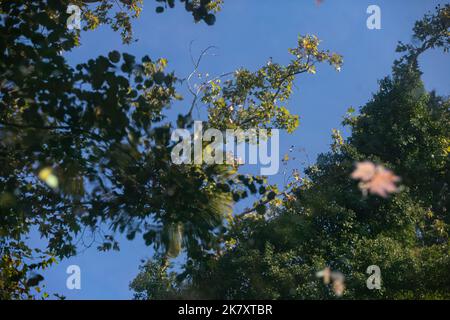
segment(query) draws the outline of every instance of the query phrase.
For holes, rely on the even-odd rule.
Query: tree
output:
[[[173,72],[167,72],[167,59],[137,58],[129,54],[113,51],[75,66],[69,64],[61,53],[75,49],[80,42],[80,33],[67,30],[67,1],[46,0],[30,2],[0,1],[0,75],[0,157],[3,165],[0,169],[0,247],[2,270],[12,270],[2,274],[2,288],[8,298],[30,298],[30,290],[37,282],[27,282],[28,270],[48,266],[47,262],[75,255],[78,243],[84,243],[84,233],[91,232],[99,239],[98,250],[120,249],[114,236],[117,232],[124,233],[132,240],[138,233],[166,259],[176,256],[184,249],[191,259],[200,260],[220,250],[226,216],[230,216],[233,203],[258,189],[263,202],[273,198],[274,191],[266,185],[265,177],[239,175],[233,165],[173,165],[170,155],[174,144],[169,138],[172,127],[190,128],[192,124],[192,107],[201,102],[207,106],[211,121],[204,127],[217,126],[234,118],[236,127],[282,128],[292,131],[299,124],[282,104],[291,94],[295,75],[315,71],[314,64],[325,61],[339,69],[342,62],[341,56],[318,49],[319,40],[312,36],[299,37],[297,45],[291,52],[293,59],[287,66],[271,63],[254,72],[243,70],[225,74],[200,86],[202,90],[193,93],[191,107],[179,116],[176,122],[165,117],[165,112],[174,101],[182,99],[175,89],[190,79],[178,79]],[[84,9],[85,29],[93,29],[101,23],[109,24],[115,30],[120,30],[125,44],[132,41],[130,18],[139,14],[139,1],[120,1],[126,6],[115,14],[110,1],[73,1]],[[44,261],[18,269],[33,253],[25,241],[29,232],[35,228],[48,243]],[[192,1],[185,1],[187,11],[192,12],[194,19],[213,23],[210,11],[217,11],[221,1],[202,1],[199,7],[192,7]],[[230,104],[243,103],[242,108],[230,113]],[[175,1],[159,1],[172,6]],[[217,80],[225,80],[223,88]],[[103,232],[105,226],[111,233]]]
[[[174,286],[176,282],[176,273],[169,269],[170,265],[167,259],[156,256],[153,261],[142,261],[142,266],[140,266],[140,273],[130,284],[130,288],[132,288],[135,293],[133,298],[137,300],[154,299],[175,299],[180,297],[180,291],[178,287]]]
[[[342,293],[325,280],[316,278],[316,272],[323,269],[322,276],[331,270],[342,272],[345,277],[344,298],[353,299],[450,299],[450,276],[448,272],[450,260],[448,199],[450,122],[449,99],[424,90],[418,63],[419,55],[432,47],[448,50],[449,4],[415,24],[414,36],[421,43],[417,47],[400,44],[398,50],[405,55],[394,63],[393,75],[380,81],[380,89],[369,102],[361,108],[359,115],[348,114],[344,121],[352,130],[351,136],[345,140],[335,130],[332,151],[319,156],[316,164],[306,169],[304,178],[296,177],[300,182],[291,194],[287,194],[281,207],[272,206],[264,215],[251,211],[243,215],[234,217],[224,238],[224,250],[205,261],[188,260],[183,271],[171,286],[177,288],[180,296],[221,299],[318,299],[339,297]],[[388,198],[373,195],[363,196],[351,174],[355,163],[366,160],[383,164],[402,177],[402,190]],[[381,268],[382,281],[380,290],[369,290],[366,286],[366,268],[375,264]],[[145,298],[154,298],[157,293],[150,291]],[[142,270],[138,277],[142,277],[150,270]]]

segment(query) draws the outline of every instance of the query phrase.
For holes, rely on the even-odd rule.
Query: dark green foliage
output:
[[[271,207],[264,216],[252,214],[234,217],[224,237],[224,249],[206,260],[189,260],[180,276],[172,286],[177,287],[180,296],[221,299],[310,299],[337,298],[332,289],[314,275],[327,266],[344,274],[346,287],[343,299],[450,299],[450,217],[448,212],[450,172],[450,126],[449,99],[425,91],[417,61],[422,48],[445,47],[448,43],[448,21],[450,5],[416,24],[415,37],[426,43],[430,37],[435,45],[424,45],[406,52],[403,58],[395,63],[392,76],[381,80],[379,90],[369,102],[361,108],[359,116],[348,116],[344,122],[352,128],[352,134],[347,140],[333,146],[333,151],[319,156],[316,164],[306,170],[307,178],[293,193],[295,201],[285,202],[282,208]],[[363,196],[351,175],[355,162],[367,160],[386,165],[402,178],[400,193],[384,198],[372,195]],[[379,265],[382,278],[381,290],[369,290],[366,286],[366,269],[371,265]]]
[[[167,60],[163,58],[153,60],[146,55],[141,59],[129,54],[113,51],[74,66],[68,64],[63,53],[79,46],[79,32],[67,30],[67,1],[48,0],[44,1],[0,1],[0,161],[0,252],[2,259],[1,285],[7,298],[31,298],[30,290],[41,278],[27,278],[30,272],[48,266],[47,260],[29,267],[25,259],[38,260],[44,257],[33,255],[25,240],[30,231],[37,230],[47,245],[45,256],[63,258],[75,255],[80,244],[89,247],[95,244],[83,242],[85,234],[91,234],[100,251],[119,250],[119,244],[115,239],[116,233],[124,233],[130,241],[139,235],[160,254],[168,258],[175,257],[183,250],[190,259],[201,260],[220,250],[227,218],[231,213],[232,203],[259,191],[261,198],[274,196],[263,178],[247,176],[242,181],[237,174],[237,165],[174,165],[171,161],[171,151],[175,144],[169,137],[174,124],[164,116],[172,103],[183,98],[176,92],[176,86],[183,83],[173,73],[166,70]],[[258,89],[258,95],[269,101],[280,95],[287,99],[295,75],[309,71],[311,65],[304,61],[306,50],[314,51],[314,61],[326,61],[338,68],[342,60],[338,55],[317,50],[318,39],[310,37],[300,38],[296,50],[298,58],[286,67],[274,63],[271,68],[264,67],[248,78],[250,71],[235,76],[236,80]],[[83,30],[94,29],[101,24],[108,24],[116,31],[120,31],[124,42],[129,44],[132,39],[130,19],[139,15],[139,1],[119,1],[125,6],[115,15],[111,1],[73,1],[83,9]],[[187,10],[192,12],[196,21],[204,19],[207,24],[215,23],[211,12],[218,12],[221,1],[201,1],[194,8],[191,1],[185,1]],[[273,101],[267,108],[272,109],[270,119],[261,113],[251,119],[253,126],[268,126],[275,110],[280,110],[273,125],[295,127],[286,108],[275,106]],[[203,83],[204,89],[199,99],[218,108],[226,108],[212,92],[212,83]],[[181,111],[177,123],[181,128],[192,128],[191,109]],[[230,102],[239,100],[242,93],[230,91],[225,96]],[[172,7],[175,1],[159,1]],[[262,214],[266,207],[261,205],[256,208]],[[264,71],[270,69],[270,76],[263,76]],[[205,127],[216,125],[208,122]]]
[[[30,298],[30,288],[38,285],[41,275],[28,277],[30,272],[48,266],[47,259],[30,266],[27,261],[42,259],[47,256],[35,256],[24,240],[30,230],[37,229],[42,237],[48,241],[48,254],[62,258],[76,254],[76,244],[82,242],[86,231],[97,235],[100,250],[119,249],[112,234],[105,234],[101,228],[106,225],[111,230],[126,233],[131,240],[137,232],[142,233],[147,243],[168,254],[178,254],[173,247],[173,224],[183,226],[184,233],[178,232],[178,253],[181,245],[194,256],[202,255],[203,250],[216,246],[215,234],[231,204],[230,190],[224,191],[222,185],[233,178],[228,166],[218,166],[175,166],[170,163],[170,124],[164,124],[163,110],[167,109],[174,100],[181,99],[175,90],[176,77],[165,70],[167,63],[165,59],[152,60],[146,56],[140,62],[134,56],[114,51],[73,67],[68,64],[62,53],[78,46],[78,35],[66,28],[68,2],[48,0],[30,2],[0,1],[0,138],[0,253],[2,257],[0,287],[5,298]],[[115,30],[124,29],[124,41],[129,42],[129,22],[121,15],[122,22],[106,17],[110,5],[103,1],[95,11],[84,10],[88,28],[95,28],[99,22],[111,24]],[[49,184],[44,177],[51,176],[54,180]]]
[[[185,10],[191,13],[196,23],[202,20],[208,25],[213,25],[216,20],[214,13],[220,11],[223,0],[180,0],[181,3],[184,3]],[[155,0],[160,4],[164,5],[158,5],[155,10],[158,13],[163,13],[167,7],[174,8],[176,0]]]

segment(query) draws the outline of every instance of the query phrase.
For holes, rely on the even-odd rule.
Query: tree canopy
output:
[[[299,123],[280,103],[289,97],[295,75],[312,71],[316,62],[328,62],[338,69],[342,61],[339,55],[318,49],[319,41],[313,36],[299,37],[296,48],[289,50],[294,59],[286,67],[275,62],[254,72],[243,69],[204,83],[189,107],[180,114],[176,122],[166,118],[165,113],[174,101],[184,99],[176,90],[185,81],[165,70],[168,62],[165,58],[136,57],[130,54],[113,51],[74,66],[67,62],[63,53],[75,49],[80,44],[80,34],[66,28],[68,2],[47,0],[31,2],[1,1],[0,15],[1,46],[0,155],[4,164],[0,170],[0,226],[2,262],[2,292],[6,298],[29,297],[29,289],[43,278],[38,275],[28,278],[30,272],[46,266],[57,258],[73,256],[87,231],[100,238],[99,250],[120,249],[114,237],[117,232],[126,234],[129,240],[141,233],[147,244],[168,257],[177,256],[183,248],[191,258],[200,259],[212,250],[219,250],[225,228],[224,223],[231,212],[233,202],[258,192],[262,199],[273,198],[274,192],[263,177],[238,174],[234,165],[174,165],[169,158],[174,145],[170,138],[171,127],[190,128],[192,124],[192,106],[199,101],[205,104],[212,120],[206,126],[220,125],[234,119],[236,127],[255,126],[287,128],[292,131]],[[85,30],[92,29],[101,23],[108,24],[115,30],[121,30],[124,43],[132,40],[130,18],[139,14],[139,1],[121,2],[126,6],[114,15],[110,1],[78,1],[84,10]],[[204,19],[212,25],[211,16],[205,10],[218,10],[219,1],[201,1],[200,6],[193,9],[191,1],[183,1],[196,20]],[[25,240],[31,230],[36,230],[48,242],[47,251],[33,250]],[[230,104],[244,105],[230,114]],[[227,81],[222,88],[219,80]],[[164,1],[171,7],[174,1]],[[111,232],[103,232],[103,225]],[[86,2],[95,2],[91,8]]]
[[[274,203],[264,215],[252,213],[234,218],[224,240],[225,250],[204,261],[187,260],[184,271],[178,274],[170,271],[166,262],[155,260],[145,262],[130,286],[135,292],[135,299],[157,299],[169,297],[227,299],[333,299],[341,296],[348,299],[448,299],[450,292],[450,278],[448,274],[450,262],[449,230],[449,153],[450,129],[449,99],[424,90],[418,62],[420,54],[431,48],[448,49],[449,5],[417,22],[413,36],[421,42],[419,46],[399,44],[398,51],[404,55],[394,63],[393,74],[379,81],[379,90],[357,115],[350,109],[343,123],[351,128],[351,135],[344,140],[336,130],[331,151],[319,156],[316,163],[307,169],[304,176],[297,172],[294,176],[298,183],[278,207]],[[385,198],[370,194],[363,196],[351,174],[356,162],[369,161],[383,164],[400,176],[402,186],[398,193]],[[375,265],[381,269],[382,283],[380,290],[370,290],[366,287],[367,267]],[[318,270],[337,270],[345,282],[339,290],[328,281],[315,277]]]
[[[133,44],[132,20],[139,17],[143,3],[137,0],[103,1],[6,1],[0,0],[0,193],[0,299],[32,299],[43,278],[39,271],[58,260],[76,255],[79,247],[96,245],[98,250],[120,250],[117,234],[125,234],[130,241],[139,235],[155,250],[155,258],[143,263],[140,274],[130,283],[138,299],[189,297],[240,298],[300,298],[333,297],[333,291],[315,278],[315,272],[328,266],[345,274],[346,297],[418,298],[448,298],[450,285],[446,269],[450,262],[448,240],[449,123],[448,98],[424,91],[417,59],[421,53],[433,48],[448,50],[449,5],[417,22],[413,32],[421,46],[399,44],[403,57],[394,64],[393,75],[380,81],[380,90],[358,115],[348,115],[344,122],[352,128],[352,134],[345,142],[336,131],[332,152],[320,156],[316,164],[283,189],[269,184],[266,177],[240,173],[237,164],[202,164],[174,165],[170,159],[174,145],[170,133],[173,128],[193,129],[193,107],[201,105],[208,116],[204,128],[230,129],[247,128],[281,129],[292,132],[299,126],[298,117],[287,108],[286,102],[292,95],[294,82],[300,75],[316,73],[316,64],[325,63],[339,71],[344,59],[338,54],[321,48],[319,39],[313,35],[300,35],[288,53],[292,59],[284,65],[271,60],[256,70],[242,68],[206,81],[194,90],[189,79],[183,79],[168,70],[169,61],[163,57],[138,57],[124,52],[112,51],[76,65],[68,63],[65,53],[76,49],[82,42],[82,33],[67,29],[67,6],[72,3],[82,8],[83,30],[88,32],[105,23],[119,33],[124,43]],[[402,177],[402,191],[386,199],[371,195],[364,197],[350,175],[355,162],[365,160],[383,164]],[[213,25],[223,0],[179,1],[195,21]],[[373,263],[382,267],[384,285],[382,291],[368,292],[365,288],[365,268]],[[233,212],[234,204],[250,195],[258,196],[253,206],[240,215]],[[46,241],[46,249],[34,248],[26,238],[34,230]],[[182,252],[187,255],[181,272],[170,272],[171,260]],[[167,116],[170,107],[179,100],[189,101],[175,120]],[[162,14],[177,3],[173,0],[155,0],[155,11]],[[91,233],[98,242],[84,243],[85,233]],[[192,95],[184,97],[179,93],[184,85]],[[205,50],[194,64],[193,76],[196,72]]]

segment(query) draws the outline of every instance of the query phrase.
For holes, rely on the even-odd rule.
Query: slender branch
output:
[[[200,93],[202,86],[198,87],[200,88],[195,92],[191,85],[191,78],[192,78],[194,74],[198,73],[198,69],[201,62],[203,58],[208,52],[208,51],[212,49],[217,48],[216,46],[209,46],[205,49],[202,51],[197,60],[198,61],[194,61],[192,53],[192,46],[193,40],[192,42],[191,40],[189,49],[190,55],[190,57],[194,67],[194,69],[189,75],[187,78],[188,88],[189,91],[193,96],[194,97],[189,110],[188,115],[192,114],[193,109],[195,106],[197,102],[199,93]]]

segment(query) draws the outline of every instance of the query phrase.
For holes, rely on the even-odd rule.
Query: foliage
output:
[[[85,22],[82,30],[92,30],[103,24],[107,24],[115,31],[119,31],[124,43],[130,43],[136,40],[133,36],[132,25],[132,19],[138,18],[143,9],[143,0],[120,0],[116,1],[102,0],[74,0],[69,3],[79,6],[82,10],[82,15]],[[216,20],[214,13],[220,12],[224,0],[180,0],[184,5],[186,11],[192,14],[195,22],[203,21],[209,25],[213,25]],[[163,13],[166,9],[175,7],[175,0],[154,0],[158,4],[155,8],[156,13]],[[68,2],[64,0],[67,8]]]
[[[445,47],[448,42],[448,11],[450,6],[438,9],[435,15],[427,15],[415,25],[415,36],[425,44],[406,51],[403,58],[395,62],[392,76],[381,80],[379,90],[367,104],[361,108],[359,115],[348,115],[344,121],[352,130],[350,137],[344,141],[337,131],[333,132],[334,141],[331,152],[319,156],[316,163],[305,171],[306,177],[301,179],[301,185],[294,188],[291,201],[285,201],[281,208],[272,205],[264,215],[253,212],[235,217],[231,220],[224,238],[223,250],[204,260],[188,259],[183,271],[172,285],[178,289],[180,296],[220,299],[332,299],[337,297],[331,288],[314,275],[325,267],[341,271],[345,276],[346,289],[342,298],[351,299],[450,299],[450,250],[449,235],[450,227],[448,182],[450,178],[448,150],[450,137],[449,99],[425,91],[417,61],[423,48]],[[355,180],[350,177],[356,162],[366,160],[385,165],[402,178],[402,191],[385,198],[375,195],[362,196]],[[369,290],[366,286],[366,268],[375,264],[381,268],[382,283],[380,290]],[[431,37],[434,45],[426,45]]]
[[[212,80],[209,85],[205,86],[202,100],[209,108],[209,122],[214,128],[227,129],[244,129],[260,127],[267,128],[276,127],[292,132],[297,128],[299,120],[297,115],[291,115],[285,105],[292,93],[293,83],[296,75],[304,73],[315,73],[317,63],[327,62],[339,71],[343,61],[340,55],[323,50],[319,50],[319,40],[314,36],[299,36],[297,48],[289,49],[290,54],[295,57],[286,67],[269,60],[266,66],[254,72],[244,69],[236,70],[233,79],[227,79],[224,86],[220,85],[221,79]]]
[[[43,287],[39,284],[44,278],[35,271],[41,269],[45,269],[57,261],[51,255],[38,249],[31,250],[24,242],[20,242],[10,241],[8,245],[0,248],[1,259],[0,262],[0,300],[23,299],[35,299],[37,294],[41,294],[41,298],[48,298],[48,293],[42,291]],[[31,263],[28,261],[34,261],[38,259],[38,263]],[[38,255],[35,257],[33,253]]]
[[[28,294],[29,287],[21,288],[20,283],[26,283],[30,266],[20,269],[20,265],[29,263],[24,258],[31,253],[27,240],[28,233],[36,230],[47,243],[47,253],[60,259],[77,254],[77,246],[84,243],[84,235],[90,232],[98,241],[85,246],[98,245],[99,250],[120,249],[115,237],[116,233],[125,233],[130,240],[140,233],[148,245],[167,258],[176,257],[183,249],[190,258],[198,260],[220,250],[227,217],[231,215],[232,205],[250,194],[259,194],[262,199],[273,200],[274,192],[264,178],[238,174],[235,165],[173,165],[170,156],[174,144],[170,139],[170,130],[175,124],[164,116],[172,103],[182,99],[176,88],[184,83],[172,72],[167,72],[167,59],[137,58],[130,54],[113,51],[75,66],[69,65],[62,53],[76,49],[80,40],[79,34],[66,29],[68,1],[47,0],[30,2],[0,1],[0,138],[0,211],[0,246],[6,269],[19,274],[15,284],[10,283],[10,271],[5,273],[7,297],[18,298]],[[293,130],[296,125],[285,107],[275,106],[274,98],[288,99],[295,74],[313,70],[313,63],[325,61],[337,67],[342,63],[340,56],[317,50],[318,40],[312,37],[299,38],[298,47],[290,51],[297,56],[287,67],[277,64],[261,68],[257,73],[236,72],[235,82],[223,89],[223,94],[214,96],[207,85],[203,100],[211,113],[218,112],[222,99],[250,104],[246,112],[255,106],[250,101],[253,88],[261,104],[270,114],[259,113],[251,119],[252,126],[278,127]],[[129,15],[115,13],[110,1],[81,1],[75,3],[83,6],[85,29],[92,29],[103,23],[122,33],[124,42],[131,42],[130,17],[139,15],[139,1],[121,1]],[[209,24],[211,18],[203,10],[216,11],[220,2],[202,1],[200,8],[193,9],[186,4],[196,20],[203,19]],[[179,115],[176,125],[186,129],[192,126],[191,109]],[[15,247],[14,260],[8,251]],[[212,121],[204,127],[218,124]]]
[[[130,283],[130,287],[135,293],[133,298],[137,300],[152,299],[173,299],[178,297],[180,292],[177,288],[173,286],[176,281],[176,273],[168,271],[170,264],[165,258],[157,257],[152,261],[143,261],[143,265],[139,268],[141,273]]]

